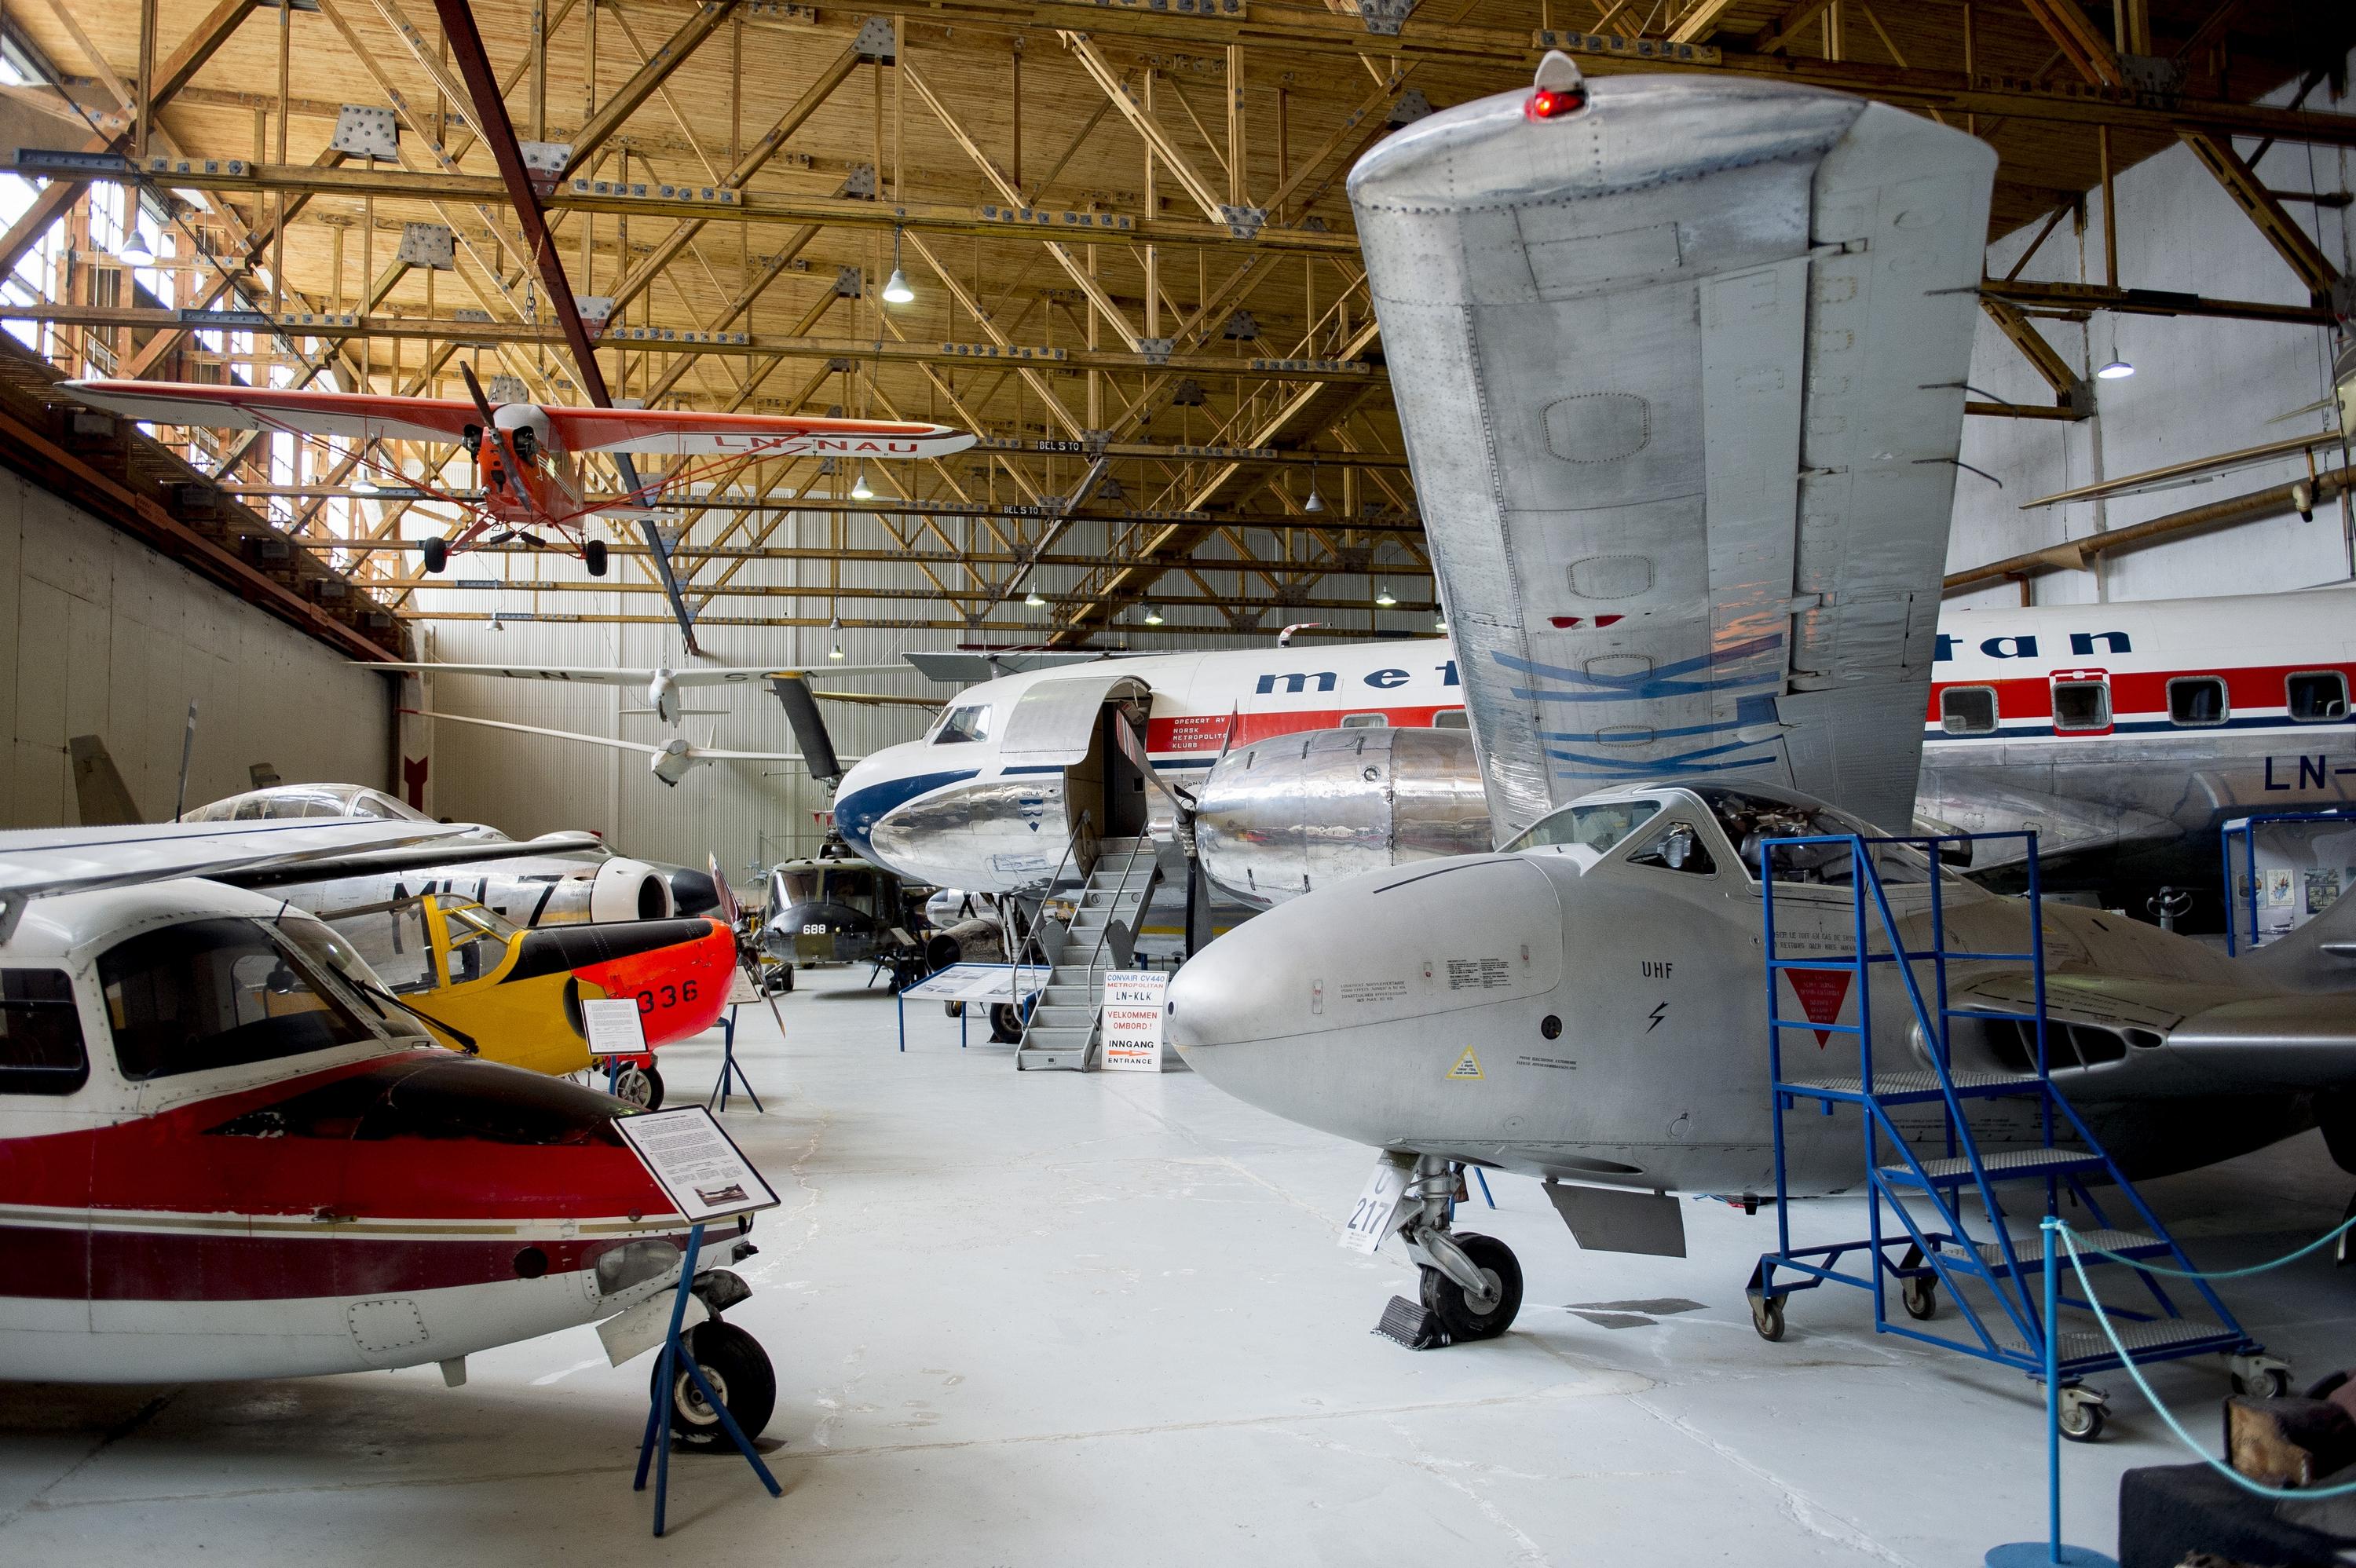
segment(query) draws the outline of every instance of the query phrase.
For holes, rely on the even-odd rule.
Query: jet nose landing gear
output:
[[[1406,1196],[1398,1234],[1419,1266],[1421,1310],[1401,1297],[1393,1299],[1376,1332],[1417,1350],[1499,1337],[1512,1325],[1523,1299],[1523,1278],[1516,1258],[1504,1242],[1478,1233],[1451,1232],[1451,1203],[1463,1196],[1462,1179],[1442,1157],[1420,1156]]]

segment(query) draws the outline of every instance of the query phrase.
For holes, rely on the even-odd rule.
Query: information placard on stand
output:
[[[1103,979],[1100,1069],[1107,1071],[1162,1072],[1163,1063],[1163,1023],[1169,975],[1157,971],[1110,971]]]
[[[703,1105],[615,1117],[615,1129],[691,1226],[638,1458],[633,1489],[645,1488],[650,1463],[657,1473],[653,1534],[663,1536],[666,1520],[670,1408],[682,1371],[773,1498],[783,1490],[703,1372],[681,1333],[687,1298],[691,1294],[706,1224],[776,1207],[780,1202],[775,1191]]]

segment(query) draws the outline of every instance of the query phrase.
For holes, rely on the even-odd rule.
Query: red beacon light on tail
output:
[[[1535,76],[1534,91],[1525,109],[1528,119],[1547,120],[1571,116],[1586,107],[1588,101],[1583,77],[1570,58],[1560,50],[1549,50],[1539,63]]]

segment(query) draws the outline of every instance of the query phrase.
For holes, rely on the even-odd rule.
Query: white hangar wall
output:
[[[2002,483],[1959,471],[1949,566],[1955,571],[2285,484],[2307,472],[2302,459],[2284,459],[2192,485],[2111,500],[2021,511],[2020,503],[2051,493],[2197,457],[2335,428],[2329,410],[2306,407],[2329,397],[2334,334],[2329,327],[2099,313],[2087,323],[2040,322],[2045,338],[2082,374],[2118,358],[2137,368],[2132,379],[2095,382],[2098,416],[2080,423],[1967,417],[1961,457]],[[2304,305],[2308,296],[2291,271],[2188,149],[2179,144],[2116,175],[2121,284],[2229,299]],[[2092,571],[2049,572],[2030,580],[2036,603],[2061,603],[2278,592],[2350,580],[2351,558],[2341,503],[2331,502],[2303,523],[2293,511],[2118,554]],[[2065,219],[2021,271],[2024,280],[2104,283],[2105,212],[2094,192],[2083,236]],[[2279,143],[2265,152],[2256,172],[2276,191],[2337,192],[2351,189],[2349,152]],[[2051,392],[1992,323],[1980,319],[1970,382],[2007,400],[2051,406]],[[2284,205],[2340,270],[2351,266],[2351,211],[2290,200]],[[2034,226],[1992,246],[1988,268],[2001,277],[2029,247]],[[2007,581],[1955,596],[1951,604],[2018,604],[2019,587]],[[2340,113],[2356,107],[2319,88],[2306,106]],[[2337,448],[2318,453],[2319,464],[2338,465]]]
[[[250,788],[250,764],[268,762],[287,781],[349,781],[385,788],[391,777],[391,709],[383,678],[353,667],[340,654],[16,475],[0,471],[0,731],[10,737],[0,823],[12,828],[74,825],[80,821],[66,747],[70,737],[91,732],[102,737],[135,803],[151,820],[170,816],[189,700],[199,703],[187,797],[192,805]]]

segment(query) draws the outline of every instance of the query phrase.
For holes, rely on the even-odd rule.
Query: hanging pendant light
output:
[[[1044,606],[1046,602],[1035,588],[1027,592],[1024,603],[1027,607],[1037,608]]]
[[[1378,591],[1374,602],[1376,606],[1387,608],[1396,606],[1397,601],[1386,584],[1378,585]]]
[[[1302,507],[1305,512],[1313,514],[1324,512],[1325,506],[1317,485],[1317,465],[1312,459],[1310,492]]]
[[[863,466],[858,473],[851,494],[852,498],[863,500],[872,499],[874,494],[865,479]]]
[[[134,267],[143,268],[152,266],[155,259],[154,251],[140,231],[134,219],[127,238],[118,249],[116,254],[120,260]]]
[[[845,656],[841,642],[841,624],[838,614],[830,621],[830,631],[832,635],[832,645],[828,656],[830,660],[841,661]]]
[[[2105,380],[2118,380],[2132,377],[2135,373],[2135,367],[2123,359],[2115,358],[2095,371],[2095,378]]]
[[[1435,618],[1434,626],[1434,632],[1445,635],[1449,630],[1449,624],[1444,614]]]
[[[1143,623],[1149,625],[1162,625],[1164,619],[1155,605],[1149,603],[1144,607]]]
[[[899,304],[913,303],[916,295],[900,265],[900,230],[895,228],[893,269],[882,291],[882,297],[887,304]]]

